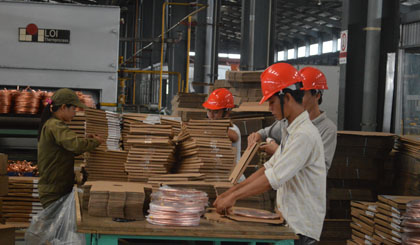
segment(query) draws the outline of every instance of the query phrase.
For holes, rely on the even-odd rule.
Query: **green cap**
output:
[[[73,90],[67,88],[63,88],[56,91],[51,98],[53,105],[59,106],[63,104],[69,104],[73,105],[77,107],[84,108],[84,109],[89,108],[81,102],[76,94]]]

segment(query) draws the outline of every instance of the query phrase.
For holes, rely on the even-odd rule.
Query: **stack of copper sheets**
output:
[[[406,204],[407,208],[405,213],[403,217],[403,221],[402,224],[404,233],[403,236],[403,243],[409,245],[420,244],[420,200],[415,200],[408,203]]]
[[[147,221],[152,224],[158,225],[177,226],[198,226],[200,222],[200,217],[204,214],[208,201],[207,193],[192,189],[181,189],[165,186],[160,188],[158,192],[152,193],[150,207],[148,211]]]

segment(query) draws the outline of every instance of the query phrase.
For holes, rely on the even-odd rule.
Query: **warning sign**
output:
[[[339,64],[346,64],[347,62],[347,55],[348,37],[348,30],[344,30],[346,31],[341,31],[341,44],[339,58]]]

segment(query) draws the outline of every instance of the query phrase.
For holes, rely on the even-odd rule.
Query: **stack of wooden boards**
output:
[[[8,157],[6,154],[0,153],[0,223],[4,223],[5,221],[3,217],[3,214],[2,209],[3,203],[1,198],[8,195],[8,180],[7,171],[8,161]]]
[[[212,89],[226,88],[233,94],[234,98],[234,102],[237,107],[244,102],[256,102],[261,100],[262,95],[260,77],[263,71],[226,71],[226,80],[216,80]]]
[[[85,131],[87,135],[92,134],[96,134],[100,136],[105,139],[106,143],[98,147],[98,149],[105,150],[120,150],[119,143],[121,136],[121,125],[120,118],[119,114],[114,112],[106,111],[91,109],[86,109],[85,112],[86,123],[86,127]]]
[[[157,191],[162,185],[162,183],[167,184],[165,185],[170,185],[173,183],[188,181],[204,181],[205,176],[204,174],[196,173],[189,173],[185,174],[172,174],[156,175],[149,178],[148,179],[148,184],[152,185],[153,191]]]
[[[71,130],[75,132],[79,137],[86,137],[86,121],[85,112],[83,111],[77,111],[75,117],[69,122],[67,122],[67,124]],[[85,166],[86,164],[85,157],[86,159],[86,155],[85,153],[78,156],[75,156],[75,172],[80,172],[81,168]]]
[[[376,202],[372,202],[352,201],[351,204],[351,210],[352,222],[350,225],[352,229],[352,233],[351,240],[357,244],[370,244],[374,244],[375,240],[374,237],[375,223],[374,219],[377,212],[377,206]]]
[[[82,207],[84,208],[88,207],[88,211],[89,215],[93,216],[117,218],[122,218],[132,220],[140,220],[144,219],[143,206],[145,199],[145,185],[138,183],[122,182],[100,181],[90,181],[85,183],[83,190]],[[87,205],[86,203],[87,199],[89,200]]]
[[[156,175],[166,174],[170,171],[175,160],[174,155],[175,149],[175,145],[172,139],[174,135],[174,131],[180,131],[180,122],[172,118],[162,118],[160,115],[129,114],[125,115],[123,120],[124,124],[123,135],[124,148],[128,150],[128,156],[125,165],[125,169],[128,174],[129,181],[147,182],[149,177]]]
[[[181,93],[181,92],[174,96],[171,102],[172,104],[172,116],[180,117],[184,121],[188,121],[191,119],[202,119],[206,118],[206,110],[201,106],[205,101],[207,94],[192,93]]]
[[[7,222],[30,222],[33,216],[42,211],[42,207],[39,199],[38,186],[38,177],[9,177],[8,186],[8,192],[7,196],[0,198],[3,203],[3,211],[4,217]]]
[[[227,135],[228,128],[232,125],[230,120],[190,120],[187,125],[183,134],[182,140],[180,143],[180,152],[179,150],[180,164],[178,171],[180,173],[202,173],[206,175],[206,181],[214,181],[218,182],[229,181],[229,175],[235,163],[236,152],[235,151],[230,140]]]
[[[413,135],[404,135],[399,138],[398,150],[396,154],[396,168],[395,193],[399,195],[420,195],[420,137]]]
[[[262,117],[248,117],[246,118],[238,118],[232,119],[232,123],[236,125],[239,128],[241,136],[241,151],[244,152],[248,145],[248,141],[247,139],[249,135],[263,128],[264,119],[266,118]]]
[[[89,155],[87,159],[87,163],[86,170],[88,174],[88,180],[99,180],[122,181],[127,181],[127,174],[125,170],[125,163],[127,159],[128,151],[100,150],[93,150]]]
[[[347,241],[347,244],[384,244],[388,245],[401,244],[405,233],[403,218],[407,208],[407,203],[414,200],[420,200],[420,196],[399,196],[379,195],[377,203],[356,201],[352,202],[352,219],[353,221],[351,225],[352,229],[352,239]]]
[[[329,168],[327,183],[327,214],[326,218],[337,219],[350,219],[350,204],[351,200],[367,201],[376,201],[377,194],[383,191],[388,191],[392,188],[393,178],[393,162],[389,160],[389,156],[394,146],[395,134],[373,132],[339,131],[337,134],[337,146],[330,170]]]

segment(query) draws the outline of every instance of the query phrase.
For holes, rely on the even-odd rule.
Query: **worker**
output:
[[[277,63],[267,68],[261,75],[261,84],[263,95],[261,103],[268,101],[270,110],[277,120],[287,119],[288,127],[283,129],[281,143],[272,157],[258,170],[244,181],[234,186],[219,196],[213,204],[219,214],[226,212],[235,204],[236,200],[266,192],[271,188],[277,191],[276,207],[289,225],[299,237],[294,244],[315,244],[320,237],[326,210],[326,175],[323,145],[319,132],[310,120],[308,112],[304,108],[302,104],[304,93],[299,72],[292,66],[286,63]]]
[[[309,114],[310,119],[314,125],[318,128],[320,134],[323,142],[324,148],[325,161],[327,173],[331,165],[335,151],[337,140],[337,127],[327,116],[325,112],[320,110],[319,106],[322,102],[323,91],[328,89],[326,77],[319,69],[312,67],[304,67],[299,72],[302,78],[303,90],[305,91],[302,104]],[[272,155],[278,147],[281,136],[282,127],[287,127],[287,121],[284,120],[276,121],[270,126],[251,134],[248,138],[248,143],[249,145],[256,142],[266,141],[267,138],[272,138],[267,145],[260,147],[269,154]]]
[[[39,190],[40,201],[43,207],[46,208],[59,199],[72,191],[75,177],[74,172],[74,157],[88,151],[92,151],[105,141],[100,136],[94,135],[89,135],[88,138],[78,136],[65,124],[73,119],[76,107],[87,108],[78,98],[74,91],[70,89],[64,88],[56,91],[49,101],[41,116],[41,123],[39,128],[38,143],[38,165],[40,177],[38,186]]]
[[[220,88],[213,91],[208,97],[207,101],[203,103],[203,107],[207,109],[207,115],[209,119],[214,120],[229,118],[230,116],[231,109],[234,108],[234,101],[233,96],[231,92],[225,88]],[[233,126],[228,128],[228,136],[232,143],[232,145],[236,150],[236,164],[241,157],[241,134],[239,129],[234,123]],[[243,181],[246,177],[242,175],[239,181]]]

